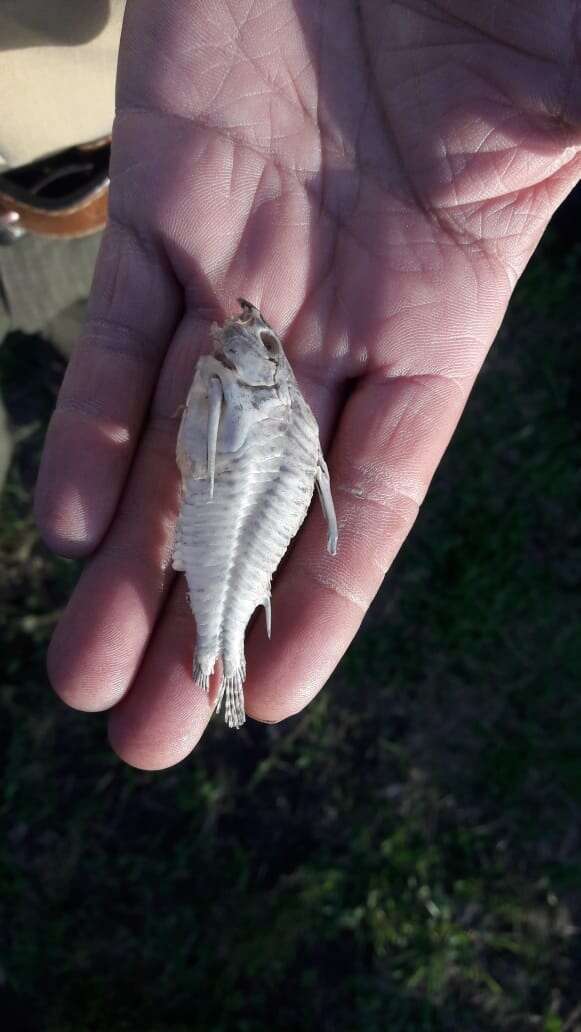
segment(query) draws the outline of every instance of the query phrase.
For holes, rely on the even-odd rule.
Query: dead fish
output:
[[[181,503],[173,555],[173,569],[185,572],[197,634],[192,678],[207,691],[218,659],[223,667],[215,710],[225,701],[225,720],[230,727],[240,728],[245,719],[243,687],[246,673],[244,642],[247,625],[257,607],[264,606],[268,638],[271,631],[271,582],[274,573],[307,514],[316,485],[328,527],[327,549],[336,554],[338,534],[327,466],[322,453],[316,419],[300,391],[280,339],[255,306],[240,298],[241,314],[226,320],[223,327],[214,324],[210,330],[214,353],[199,358],[179,429],[176,460],[182,477]]]

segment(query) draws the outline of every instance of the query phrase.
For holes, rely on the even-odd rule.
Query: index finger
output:
[[[48,431],[35,494],[36,518],[43,538],[52,549],[67,556],[82,556],[92,551],[103,537],[117,505],[158,374],[159,369],[180,314],[181,302],[178,285],[160,251],[128,228],[114,222],[108,225],[100,247],[84,333],[70,361]]]

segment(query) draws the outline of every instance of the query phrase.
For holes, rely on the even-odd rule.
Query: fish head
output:
[[[236,372],[242,383],[251,386],[272,387],[286,379],[289,368],[280,339],[263,317],[258,309],[248,301],[239,298],[241,309],[240,315],[227,319],[223,327],[214,332],[215,356],[227,366]]]

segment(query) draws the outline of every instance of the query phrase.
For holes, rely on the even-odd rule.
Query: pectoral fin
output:
[[[328,469],[325,461],[321,452],[319,454],[316,475],[316,485],[325,518],[327,522],[328,531],[327,546],[328,551],[331,555],[335,555],[337,550],[338,536],[338,532],[336,516],[330,486],[330,479]]]
[[[265,612],[266,626],[266,630],[268,639],[272,638],[271,637],[272,615],[271,612],[271,601],[270,595],[266,597],[263,603],[264,608]]]
[[[210,378],[208,389],[208,415],[207,438],[207,458],[208,476],[210,484],[210,497],[213,498],[214,490],[215,468],[218,433],[219,424],[222,406],[222,387],[218,377],[214,376]]]

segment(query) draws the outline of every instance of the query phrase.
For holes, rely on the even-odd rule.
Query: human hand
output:
[[[580,26],[576,3],[482,4],[475,0],[343,0],[325,5],[306,0],[271,3],[129,0],[121,49],[108,226],[99,257],[85,334],[70,363],[47,439],[36,495],[38,523],[47,542],[62,555],[91,556],[50,646],[49,673],[56,692],[72,706],[89,712],[110,708],[111,744],[127,762],[148,769],[170,766],[194,748],[212,714],[209,700],[191,679],[194,625],[185,597],[185,579],[171,572],[171,546],[179,499],[175,447],[178,419],[198,355],[207,350],[209,322],[235,310],[238,294],[250,298],[281,335],[298,380],[318,419],[330,469],[340,531],[339,555],[327,555],[323,519],[315,505],[273,587],[273,641],[267,643],[260,619],[247,636],[247,714],[272,722],[299,711],[319,691],[342,656],[412,523],[503,316],[513,288],[553,211],[581,174],[581,87],[574,57]]]

